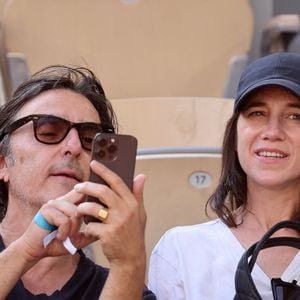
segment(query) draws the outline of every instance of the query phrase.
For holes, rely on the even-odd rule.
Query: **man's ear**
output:
[[[0,154],[0,181],[3,180],[4,182],[8,182],[9,180],[8,170],[7,165],[5,158],[6,157],[2,154]]]

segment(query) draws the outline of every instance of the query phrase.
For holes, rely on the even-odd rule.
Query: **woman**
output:
[[[192,226],[173,228],[165,234],[153,251],[150,263],[149,286],[159,299],[173,299],[216,300],[233,299],[235,292],[234,278],[237,265],[243,253],[253,244],[258,241],[267,230],[280,221],[290,219],[299,219],[300,181],[300,54],[278,53],[258,59],[248,66],[242,75],[239,84],[233,114],[227,125],[223,143],[222,173],[218,187],[209,200],[209,204],[219,218],[209,222]],[[252,274],[255,284],[263,299],[273,299],[270,283],[270,279],[281,277],[284,281],[300,280],[300,255],[295,248],[278,247],[264,250],[259,256]],[[297,232],[286,229],[280,231],[277,235],[299,236]]]

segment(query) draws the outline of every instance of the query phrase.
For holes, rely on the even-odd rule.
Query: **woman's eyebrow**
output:
[[[244,106],[243,110],[244,110],[254,107],[262,107],[266,105],[266,102],[258,100],[255,100],[251,101],[251,100]],[[299,108],[300,110],[300,101],[294,102],[295,101],[291,102],[293,101],[287,103],[287,106],[291,108]]]
[[[259,100],[251,100],[249,101],[245,104],[245,105],[242,110],[246,110],[253,107],[262,107],[266,105],[267,104],[263,101]]]
[[[295,108],[299,108],[300,110],[300,101],[296,102],[292,102],[288,103],[288,107]]]

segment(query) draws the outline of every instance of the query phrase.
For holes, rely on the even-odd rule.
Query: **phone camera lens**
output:
[[[105,140],[104,138],[100,140],[99,143],[100,147],[102,147],[106,146],[107,143],[106,138]]]
[[[104,158],[105,156],[105,151],[101,150],[98,152],[99,159],[100,158]]]
[[[108,146],[107,149],[109,153],[113,153],[116,152],[117,148],[117,146],[112,144]]]

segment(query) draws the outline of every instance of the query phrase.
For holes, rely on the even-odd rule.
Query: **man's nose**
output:
[[[77,155],[82,152],[82,147],[78,131],[74,128],[71,128],[67,135],[63,141],[64,145],[64,147],[63,151],[65,152],[64,154],[68,153],[73,155]]]

